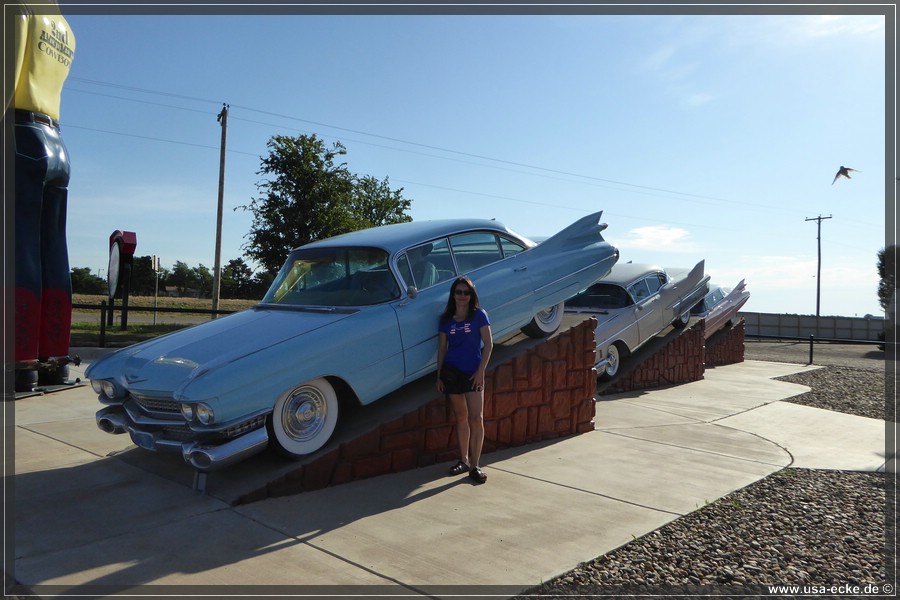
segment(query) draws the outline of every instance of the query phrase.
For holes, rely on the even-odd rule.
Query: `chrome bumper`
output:
[[[268,435],[265,425],[217,445],[205,445],[195,441],[182,442],[164,439],[158,433],[139,430],[129,422],[119,406],[107,406],[96,413],[96,421],[99,428],[107,433],[116,434],[128,433],[135,445],[150,451],[171,452],[180,452],[185,462],[198,471],[205,472],[222,468],[243,460],[264,450],[268,444]]]

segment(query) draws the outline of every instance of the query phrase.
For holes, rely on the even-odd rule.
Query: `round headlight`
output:
[[[201,403],[197,405],[196,415],[198,419],[202,424],[207,425],[213,422],[214,418],[214,414],[212,409],[206,404]]]
[[[98,380],[91,380],[91,386],[95,393],[99,394],[103,393],[102,382]]]
[[[101,386],[102,392],[107,398],[111,399],[115,399],[117,396],[117,390],[115,385],[110,381],[103,380],[105,381],[101,381]]]
[[[183,402],[180,406],[181,413],[184,418],[188,421],[193,420],[194,412],[192,405]]]

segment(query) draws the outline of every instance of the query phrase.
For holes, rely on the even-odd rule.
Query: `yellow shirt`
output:
[[[16,17],[16,81],[14,99],[15,108],[46,114],[58,120],[60,111],[60,97],[63,84],[68,74],[75,49],[75,38],[66,20],[60,14],[32,14],[32,7],[26,7],[25,13]]]

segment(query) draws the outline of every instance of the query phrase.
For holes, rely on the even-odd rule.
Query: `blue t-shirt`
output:
[[[454,367],[470,375],[476,373],[482,358],[482,349],[481,328],[490,324],[487,314],[483,309],[477,308],[471,320],[457,321],[453,318],[440,320],[439,332],[446,334],[448,341],[448,347],[444,360],[444,364]]]

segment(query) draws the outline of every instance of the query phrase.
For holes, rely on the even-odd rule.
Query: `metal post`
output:
[[[105,345],[106,325],[107,303],[105,299],[101,303],[101,313],[100,328],[99,347],[104,349]]]
[[[124,284],[121,288],[122,299],[122,303],[120,323],[120,327],[121,331],[126,331],[128,324],[129,299],[132,273],[132,267],[131,256],[129,259],[125,261],[122,267],[122,270],[124,278]]]
[[[814,339],[814,335],[810,334],[809,345],[809,360],[808,364],[811,365],[813,364],[813,357]]]
[[[217,118],[221,125],[220,165],[219,174],[218,202],[215,253],[213,279],[212,302],[212,310],[217,311],[219,307],[219,301],[221,281],[221,252],[222,222],[224,187],[225,157],[228,105],[223,103],[223,107]],[[216,314],[213,312],[212,318],[216,319]]]
[[[155,276],[155,288],[154,303],[153,324],[155,327],[157,320],[158,294],[159,272],[159,258],[155,255],[153,255],[152,260],[152,268],[154,272]]]
[[[115,296],[109,298],[109,301],[107,313],[107,325],[111,327],[113,326],[114,322]]]

